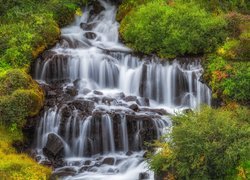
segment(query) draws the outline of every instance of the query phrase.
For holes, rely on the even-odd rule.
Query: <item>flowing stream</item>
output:
[[[55,168],[54,174],[58,175],[61,179],[102,180],[100,179],[121,180],[154,179],[154,174],[149,170],[144,158],[144,153],[147,147],[144,142],[151,142],[170,130],[171,122],[168,115],[185,109],[196,108],[203,103],[210,104],[211,93],[208,87],[199,80],[202,74],[203,70],[199,59],[181,59],[163,63],[158,57],[136,57],[131,50],[119,41],[119,23],[115,21],[116,7],[105,1],[99,1],[101,8],[97,14],[92,6],[85,8],[81,17],[77,17],[76,21],[71,25],[62,29],[61,40],[55,47],[47,51],[36,62],[34,70],[34,77],[46,90],[46,103],[36,130],[35,145],[37,159],[42,163],[52,163]]]

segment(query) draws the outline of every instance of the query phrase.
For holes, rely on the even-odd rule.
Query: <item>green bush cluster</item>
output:
[[[159,174],[163,174],[167,177],[174,177],[177,179],[235,179],[238,177],[244,179],[250,178],[250,152],[250,128],[249,123],[250,111],[246,108],[235,106],[228,109],[224,108],[214,109],[207,107],[203,107],[200,112],[191,112],[173,117],[174,126],[169,136],[167,141],[157,142],[155,146],[162,149],[155,154],[151,154],[149,162],[152,169]]]
[[[223,45],[218,48],[216,52],[207,56],[204,61],[205,73],[204,77],[208,83],[212,90],[214,98],[218,98],[227,103],[231,101],[236,101],[245,104],[249,104],[250,100],[250,56],[249,52],[250,46],[250,29],[249,16],[236,13],[230,13],[225,16],[229,24],[228,29],[230,35],[224,43]]]
[[[136,10],[130,12],[121,22],[120,34],[125,41],[129,46],[137,51],[143,52],[148,54],[155,53],[162,57],[174,57],[179,55],[194,54],[198,54],[212,51],[224,40],[227,34],[225,29],[227,24],[223,18],[213,15],[207,12],[199,6],[193,3],[180,3],[168,4],[164,1],[159,0],[151,2],[139,6]]]
[[[28,74],[21,70],[8,70],[0,75],[0,115],[1,113],[0,120],[0,124],[10,127],[16,125],[20,128],[25,122],[25,118],[29,116],[33,116],[37,114],[40,110],[43,105],[44,97],[43,92],[37,84],[31,78]]]
[[[59,38],[60,32],[59,27],[64,26],[73,20],[75,12],[79,4],[80,5],[85,1],[81,0],[45,0],[41,1],[35,0],[36,1],[26,0],[13,0],[1,3],[0,4],[0,12],[2,13],[0,17],[0,64],[0,68],[4,69],[11,67],[22,67],[29,64],[42,52],[47,48],[55,44],[56,40]]]

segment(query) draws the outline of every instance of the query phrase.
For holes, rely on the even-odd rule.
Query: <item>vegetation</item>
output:
[[[43,105],[44,97],[43,92],[35,81],[28,75],[30,65],[35,58],[46,49],[55,44],[60,34],[60,27],[64,26],[72,21],[76,12],[79,12],[79,7],[84,4],[86,0],[10,0],[0,0],[0,89],[0,175],[1,179],[48,179],[51,170],[37,164],[26,155],[22,154],[17,154],[11,146],[12,142],[18,136],[22,137],[21,129],[27,117],[37,115]],[[12,134],[18,134],[14,138]]]
[[[250,156],[249,152],[250,144],[250,130],[249,121],[250,113],[249,109],[236,106],[229,108],[213,109],[205,106],[200,112],[191,112],[173,117],[174,126],[172,132],[168,137],[169,141],[167,142],[156,142],[156,147],[160,147],[162,149],[157,153],[151,155],[149,161],[152,169],[159,174],[163,174],[168,177],[175,177],[179,179],[236,179],[236,175],[243,179],[250,178]]]
[[[47,167],[43,167],[26,155],[24,154],[18,154],[12,146],[12,142],[16,140],[22,140],[22,136],[21,132],[11,129],[7,129],[7,131],[5,127],[0,126],[0,175],[1,179],[5,180],[10,179],[17,179],[22,180],[33,179],[31,180],[39,179],[43,180],[48,179],[51,173],[51,169]]]
[[[227,34],[225,30],[226,22],[222,17],[212,15],[199,6],[193,3],[188,3],[184,4],[182,3],[168,4],[164,1],[158,0],[160,1],[153,1],[142,5],[135,10],[130,12],[121,22],[120,34],[129,46],[138,51],[149,54],[152,53],[156,53],[162,57],[174,57],[178,55],[193,54],[197,54],[214,51],[218,44],[222,43]]]

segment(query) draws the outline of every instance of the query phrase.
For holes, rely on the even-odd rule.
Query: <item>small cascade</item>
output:
[[[54,174],[61,179],[92,179],[99,180],[103,179],[130,180],[137,179],[141,176],[154,179],[153,173],[148,170],[147,164],[144,159],[144,154],[147,147],[145,142],[151,142],[169,132],[172,126],[169,115],[181,110],[197,108],[203,103],[210,104],[211,93],[208,87],[200,81],[203,70],[199,58],[187,59],[176,59],[172,61],[163,61],[156,57],[136,57],[131,50],[119,41],[119,24],[115,21],[116,7],[105,1],[101,0],[96,2],[102,7],[98,13],[90,6],[85,9],[82,17],[77,17],[75,22],[71,25],[62,29],[61,39],[55,47],[45,52],[35,63],[33,76],[45,90],[46,98],[45,106],[38,124],[34,141],[37,158],[41,163],[52,164],[55,168]]]

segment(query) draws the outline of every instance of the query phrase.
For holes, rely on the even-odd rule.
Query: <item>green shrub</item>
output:
[[[203,107],[201,112],[191,112],[173,117],[174,126],[169,136],[169,142],[157,142],[155,146],[163,148],[156,154],[151,155],[151,159],[149,161],[151,168],[159,174],[173,175],[179,179],[225,179],[236,176],[239,171],[243,171],[242,177],[249,175],[246,168],[250,158],[249,149],[250,151],[250,129],[249,122],[250,113],[249,109],[235,106],[231,109],[212,109],[208,107]]]
[[[43,105],[44,97],[43,92],[35,81],[33,81],[31,77],[23,71],[18,69],[16,70],[9,70],[5,72],[0,75],[0,115],[1,113],[0,119],[0,123],[9,126],[16,124],[20,127],[25,121],[25,118],[29,116],[33,116],[37,114],[40,110]]]
[[[187,4],[176,3],[170,6],[165,1],[158,1],[150,2],[144,5],[139,6],[135,11],[131,11],[122,21],[121,24],[120,33],[122,37],[129,46],[137,51],[143,52],[148,54],[151,53],[156,53],[162,57],[173,57],[178,55],[193,54],[197,54],[206,52],[210,52],[225,39],[226,35],[225,26],[226,28],[226,21],[219,17],[215,17],[208,13],[203,9],[193,3]]]

